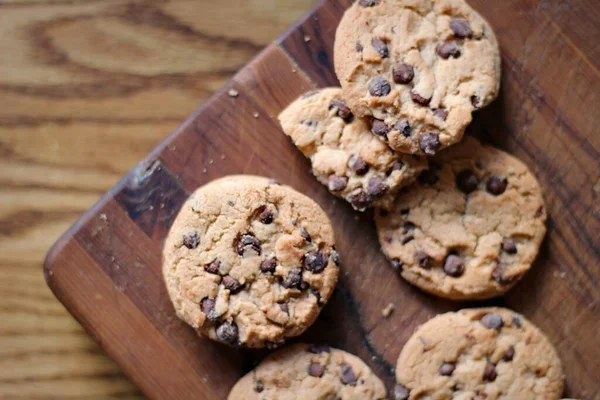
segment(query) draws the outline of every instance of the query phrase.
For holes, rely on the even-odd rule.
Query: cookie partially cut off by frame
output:
[[[559,400],[563,392],[564,378],[562,367],[556,351],[546,336],[536,327],[521,315],[505,308],[474,308],[438,315],[418,328],[403,348],[398,359],[396,370],[397,385],[395,389],[395,400],[437,399],[488,400],[513,399],[526,400]]]
[[[386,400],[386,392],[383,384],[364,362],[357,357],[344,351],[321,345],[295,344],[277,351],[266,358],[254,369],[238,381],[229,394],[228,400],[329,400],[333,399],[342,400]]]
[[[334,246],[334,233],[327,215],[314,201],[287,186],[281,185],[262,177],[237,175],[217,180],[202,186],[185,202],[168,235],[163,251],[163,274],[169,294],[178,316],[194,328],[200,335],[232,345],[256,348],[281,345],[287,338],[299,335],[311,325],[330,296],[337,282],[340,260]]]
[[[482,146],[475,138],[467,137],[463,142],[430,159],[430,168],[420,174],[415,185],[404,190],[399,194],[391,208],[378,210],[375,217],[381,248],[393,267],[408,281],[423,290],[439,296],[457,300],[490,298],[503,294],[515,285],[530,268],[537,255],[546,230],[546,211],[539,184],[526,165],[511,155],[490,146]]]
[[[311,162],[313,175],[333,194],[349,202],[355,210],[362,211],[372,206],[386,207],[391,203],[399,189],[414,182],[417,176],[427,165],[425,158],[396,153],[373,135],[365,121],[355,117],[346,105],[342,97],[341,89],[332,87],[306,93],[294,101],[278,116],[284,133],[290,137],[295,145]]]
[[[442,149],[460,141],[472,118],[472,112],[486,106],[496,98],[499,91],[501,73],[500,52],[496,38],[489,24],[463,0],[358,0],[346,11],[337,29],[334,48],[335,69],[348,105],[354,114],[360,117],[369,117],[373,133],[395,150],[404,153],[433,155]]]

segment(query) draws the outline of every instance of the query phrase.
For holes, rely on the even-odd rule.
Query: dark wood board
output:
[[[148,397],[155,399],[224,399],[233,383],[266,353],[239,351],[197,337],[193,331],[175,317],[160,273],[161,249],[166,233],[182,202],[197,186],[227,174],[246,173],[270,176],[299,190],[316,200],[332,218],[343,263],[343,270],[338,288],[317,322],[300,340],[320,340],[359,355],[392,387],[394,363],[404,343],[418,325],[438,313],[481,304],[499,304],[524,313],[547,334],[560,353],[567,379],[566,396],[600,400],[600,295],[597,284],[600,278],[600,140],[599,127],[600,59],[600,3],[589,0],[509,0],[503,1],[471,0],[471,4],[489,20],[499,36],[503,59],[502,94],[494,104],[478,113],[468,132],[523,159],[540,179],[549,211],[548,234],[532,271],[504,298],[481,303],[457,303],[428,296],[396,277],[380,252],[370,213],[359,214],[331,195],[311,176],[309,164],[281,131],[275,117],[289,102],[308,89],[337,83],[332,66],[332,45],[336,26],[349,0],[323,1],[253,60],[187,120],[59,239],[46,259],[45,276],[54,293]],[[381,310],[391,301],[398,307],[389,319],[382,318]],[[235,99],[226,94],[233,87],[240,93]]]

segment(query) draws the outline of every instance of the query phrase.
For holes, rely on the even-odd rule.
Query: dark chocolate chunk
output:
[[[212,299],[207,297],[202,300],[201,305],[201,309],[208,319],[212,321],[213,321],[219,318],[218,317],[215,312],[215,307],[216,303],[215,299]]]
[[[282,311],[287,314],[289,314],[289,307],[287,303],[279,303],[279,306]]]
[[[448,275],[452,277],[458,277],[464,274],[465,267],[464,262],[462,258],[454,254],[450,254],[446,259],[444,265],[444,272]]]
[[[443,363],[442,363],[438,371],[440,375],[445,376],[451,376],[456,368],[456,364],[451,362],[445,362]]]
[[[326,345],[311,345],[311,346],[308,350],[309,352],[314,354],[325,353],[329,353],[332,351],[331,350],[330,346]]]
[[[395,83],[402,84],[407,84],[411,82],[414,78],[414,69],[411,65],[401,62],[396,64],[393,68],[393,79]]]
[[[200,237],[197,232],[193,232],[185,235],[184,234],[183,241],[183,245],[189,249],[195,249],[200,243]]]
[[[353,206],[358,209],[364,209],[370,206],[372,201],[372,200],[368,194],[362,189],[356,189],[350,196],[350,201]]]
[[[471,28],[467,20],[463,18],[453,18],[450,23],[450,27],[454,34],[458,38],[466,38],[471,37],[473,33]]]
[[[421,172],[417,178],[417,180],[420,184],[425,185],[432,185],[436,184],[439,180],[436,169],[435,168],[431,168]]]
[[[508,362],[512,361],[514,357],[515,351],[515,349],[513,345],[511,345],[507,350],[503,356],[503,361]]]
[[[356,386],[357,378],[351,366],[345,363],[340,364],[341,376],[341,380],[344,385]]]
[[[300,230],[301,237],[307,242],[312,242],[312,238],[311,236],[308,232],[304,227],[301,227]]]
[[[341,263],[340,257],[338,252],[334,249],[331,253],[331,257],[333,261],[336,266],[339,266]]]
[[[264,390],[264,385],[261,381],[257,381],[254,387],[255,392],[260,393]]]
[[[320,364],[315,362],[311,362],[308,367],[308,371],[309,375],[315,377],[319,378],[323,376],[325,370],[324,366]]]
[[[272,273],[276,270],[277,262],[275,258],[270,257],[268,258],[267,258],[261,262],[260,267],[261,272],[266,273]]]
[[[433,113],[434,115],[439,118],[445,121],[448,115],[448,111],[446,109],[442,108],[438,108],[433,111]]]
[[[378,119],[373,119],[371,127],[372,132],[377,135],[383,137],[387,139],[387,135],[390,131],[390,127],[383,121]]]
[[[435,133],[429,132],[423,132],[419,139],[419,147],[421,151],[427,155],[435,155],[441,144],[439,139],[439,135]]]
[[[498,262],[494,268],[492,272],[492,279],[501,284],[507,285],[513,282],[518,278],[519,278],[520,274],[514,275],[507,275],[506,272],[507,266],[499,262]]]
[[[374,199],[378,199],[382,197],[389,189],[389,185],[386,184],[381,178],[377,177],[373,177],[369,179],[367,189],[368,194]]]
[[[261,253],[261,248],[260,241],[256,237],[251,234],[243,234],[238,240],[236,246],[237,253],[240,255],[245,255],[249,252],[252,252],[258,255],[262,254]]]
[[[508,184],[507,179],[497,176],[491,176],[487,182],[486,186],[486,190],[491,194],[496,195],[500,195],[505,192]]]
[[[488,361],[485,367],[483,375],[483,380],[486,382],[494,382],[497,377],[496,366],[492,363]]]
[[[286,277],[282,279],[281,284],[283,287],[288,289],[292,288],[301,289],[303,281],[302,278],[302,268],[298,268],[291,269]]]
[[[390,260],[391,267],[396,271],[401,271],[403,267],[403,263],[398,259],[394,259]]]
[[[437,54],[444,59],[447,59],[451,57],[456,58],[460,57],[461,53],[460,48],[458,44],[455,40],[447,40],[438,46],[437,50]]]
[[[473,170],[469,169],[466,169],[459,172],[456,177],[456,184],[459,189],[465,194],[469,194],[476,190],[479,183],[479,181]]]
[[[501,315],[497,313],[487,313],[482,317],[480,321],[486,328],[491,329],[499,329],[503,327],[504,323]]]
[[[259,221],[264,224],[270,224],[272,223],[274,218],[273,214],[271,210],[265,207],[263,211],[259,214]]]
[[[323,271],[327,265],[328,261],[328,256],[315,250],[308,252],[304,257],[303,262],[304,268],[314,273],[319,273]]]
[[[369,91],[372,96],[380,97],[388,95],[391,91],[391,87],[388,81],[381,76],[377,76],[371,80],[369,87]]]
[[[394,400],[408,400],[410,395],[410,391],[404,386],[400,384],[396,384],[394,390]]]
[[[392,172],[396,171],[400,171],[403,169],[404,165],[404,163],[403,162],[398,160],[399,161],[394,161],[391,166],[387,172],[388,177]]]
[[[415,260],[419,266],[423,268],[427,268],[430,267],[434,259],[425,252],[421,250],[419,250],[414,253]]]
[[[388,47],[386,43],[380,39],[378,38],[373,38],[371,42],[371,44],[373,47],[379,54],[382,58],[387,58],[389,55]]]
[[[357,155],[354,155],[350,157],[349,162],[349,166],[352,171],[361,176],[366,174],[369,170],[369,166],[361,157]]]
[[[418,104],[423,106],[427,106],[430,103],[431,99],[432,98],[426,98],[420,95],[414,91],[411,91],[410,93],[412,101]]]
[[[472,95],[470,99],[471,100],[471,104],[473,105],[475,109],[477,109],[481,107],[481,99],[476,95]]]
[[[220,260],[216,260],[212,262],[211,263],[204,266],[205,271],[212,274],[219,274],[219,271],[221,264]]]
[[[363,47],[361,43],[357,42],[355,48],[357,52],[361,52],[363,51]]]
[[[502,242],[502,250],[508,254],[512,255],[517,254],[517,248],[516,244],[514,240],[510,238],[504,238]]]
[[[236,342],[238,338],[238,330],[237,326],[233,323],[225,322],[219,326],[216,331],[216,335],[218,339],[224,342],[231,343],[229,344]]]
[[[350,109],[346,106],[346,104],[339,100],[335,99],[331,102],[330,107],[335,108],[337,108],[337,115],[341,118],[345,120],[348,120],[351,116],[352,118],[352,113]]]
[[[364,7],[368,7],[373,6],[379,4],[379,1],[381,0],[359,0],[359,5]]]
[[[522,326],[521,318],[519,316],[515,315],[512,318],[512,324],[516,326],[517,328],[521,328]]]
[[[414,235],[409,235],[402,238],[401,243],[403,245],[405,245],[413,240],[414,240]]]
[[[228,275],[227,275],[223,277],[222,282],[225,288],[230,290],[231,293],[235,293],[239,291],[244,285],[242,284],[236,279]]]
[[[398,131],[405,137],[410,137],[412,132],[412,130],[409,122],[408,119],[404,118],[399,120],[394,124],[394,129]]]
[[[339,176],[333,174],[329,176],[328,181],[328,187],[330,191],[340,191],[346,188],[348,181],[348,177],[343,176]]]

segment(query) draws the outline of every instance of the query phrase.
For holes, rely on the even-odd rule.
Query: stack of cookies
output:
[[[278,115],[283,131],[310,161],[314,175],[334,195],[346,200],[358,213],[372,208],[381,248],[394,270],[410,283],[431,294],[455,300],[480,300],[500,296],[514,286],[531,267],[545,234],[546,211],[539,184],[525,164],[509,154],[463,135],[475,112],[497,98],[500,84],[500,55],[497,41],[488,23],[463,0],[358,0],[347,10],[337,30],[334,52],[335,70],[342,86],[304,93]],[[232,176],[212,182],[197,190],[184,205],[172,227],[164,251],[163,275],[177,314],[203,336],[240,348],[274,348],[303,333],[315,320],[335,288],[341,265],[328,215],[313,200],[287,186],[257,176]],[[559,357],[547,338],[521,315],[503,308],[473,308],[439,315],[420,327],[406,344],[398,359],[392,399],[521,399],[558,400],[565,385]],[[228,399],[352,399],[381,400],[388,398],[382,381],[356,356],[329,347],[295,344],[273,353],[235,385]]]

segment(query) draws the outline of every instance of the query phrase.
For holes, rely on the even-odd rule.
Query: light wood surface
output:
[[[186,122],[119,183],[54,246],[46,261],[46,280],[56,295],[142,390],[152,399],[224,399],[234,382],[266,353],[230,348],[195,336],[194,331],[176,318],[161,278],[161,247],[170,224],[187,195],[198,186],[226,174],[246,173],[270,176],[307,194],[321,205],[333,221],[343,272],[335,293],[317,321],[300,339],[308,342],[317,339],[354,353],[364,359],[391,389],[394,383],[393,367],[401,348],[417,326],[438,313],[475,305],[503,305],[522,313],[546,333],[563,361],[567,385],[565,396],[589,400],[599,400],[600,354],[596,332],[600,331],[600,293],[597,285],[600,274],[598,180],[600,165],[597,100],[600,89],[599,58],[592,38],[598,37],[599,3],[585,0],[542,0],[470,1],[491,23],[498,35],[503,57],[502,94],[493,105],[477,113],[468,132],[521,158],[539,178],[547,204],[548,234],[534,267],[506,297],[486,302],[457,303],[428,296],[397,277],[380,252],[370,213],[359,214],[327,192],[309,173],[309,164],[281,131],[275,116],[294,98],[310,88],[337,84],[332,69],[332,44],[336,25],[350,0],[323,0],[316,9],[282,35],[188,118]],[[381,312],[391,302],[399,306],[389,318],[382,317]],[[232,87],[240,93],[236,98],[227,95]]]
[[[0,0],[0,399],[61,399],[142,398],[137,390],[55,298],[44,282],[42,264],[45,254],[54,241],[87,209],[245,63],[311,7],[317,0],[170,0],[166,1],[76,0]]]

